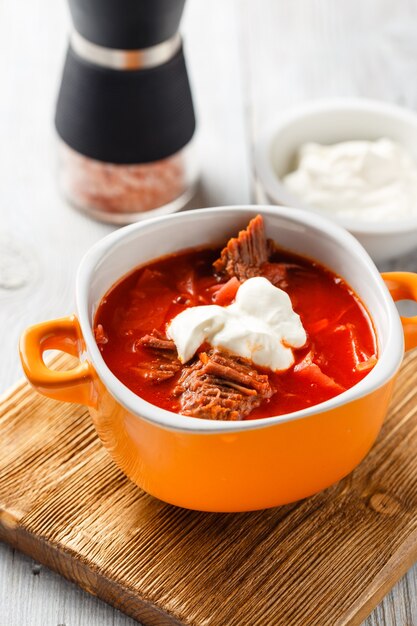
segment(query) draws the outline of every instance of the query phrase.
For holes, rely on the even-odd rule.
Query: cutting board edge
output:
[[[357,601],[358,606],[356,611],[347,612],[344,618],[337,622],[337,626],[361,626],[365,620],[395,585],[417,561],[417,528],[393,554],[391,558],[379,572],[370,586]]]
[[[150,601],[140,597],[136,592],[131,591],[97,571],[95,571],[85,563],[74,557],[70,551],[59,546],[46,541],[39,537],[33,537],[31,533],[19,525],[15,527],[2,523],[0,515],[0,540],[21,552],[27,556],[78,586],[88,593],[94,596],[139,622],[145,626],[190,626],[188,622],[182,621],[159,608]],[[129,603],[126,602],[126,595],[129,599]],[[123,597],[123,602],[119,601]]]

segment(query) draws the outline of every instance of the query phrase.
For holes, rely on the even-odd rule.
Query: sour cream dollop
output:
[[[300,149],[297,155],[297,168],[282,179],[284,184],[290,192],[308,206],[340,217],[360,219],[364,221],[374,222],[382,220],[392,221],[400,217],[409,217],[417,215],[417,163],[401,145],[389,139],[384,138],[376,141],[348,141],[330,145],[322,145],[315,143],[306,143]]]
[[[276,371],[284,371],[294,364],[293,348],[300,348],[306,343],[307,337],[299,316],[294,312],[290,298],[286,292],[276,287],[264,277],[255,277],[245,281],[239,288],[234,302],[226,307],[211,305],[192,307],[184,310],[171,321],[167,329],[167,336],[175,342],[180,360],[183,364],[191,359],[202,343],[207,342],[212,346],[223,348],[231,353],[251,360],[254,364]]]

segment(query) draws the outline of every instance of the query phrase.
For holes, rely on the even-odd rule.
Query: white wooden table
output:
[[[194,0],[188,0],[182,27],[199,121],[199,137],[202,168],[202,203],[207,206],[248,203],[258,198],[252,170],[252,145],[263,124],[291,105],[310,98],[353,95],[381,98],[417,109],[417,3],[413,0]],[[0,0],[0,326],[1,330],[0,387],[5,389],[21,375],[16,349],[19,334],[28,324],[73,312],[74,273],[82,255],[91,244],[111,230],[109,226],[96,223],[69,208],[59,196],[55,184],[53,110],[70,21],[63,1],[32,0],[24,3],[11,0]],[[0,626],[133,626],[133,621],[4,545],[0,546]],[[367,620],[367,626],[417,626],[417,568],[412,569]],[[417,270],[417,253],[384,266]]]

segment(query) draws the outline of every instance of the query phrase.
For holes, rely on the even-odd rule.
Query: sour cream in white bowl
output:
[[[417,247],[417,114],[395,105],[364,99],[334,99],[314,102],[296,108],[281,116],[261,137],[255,149],[255,165],[260,181],[269,200],[277,204],[307,209],[326,215],[349,230],[362,244],[377,262],[401,256]]]

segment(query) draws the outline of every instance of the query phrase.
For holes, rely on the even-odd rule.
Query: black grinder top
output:
[[[195,130],[195,117],[182,46],[178,44],[169,58],[164,58],[160,64],[141,62],[140,66],[118,69],[96,61],[89,51],[91,47],[108,55],[130,51],[146,49],[148,56],[164,42],[176,36],[185,0],[68,0],[78,38],[84,40],[86,46],[79,48],[70,42],[57,103],[55,123],[58,134],[70,147],[87,157],[104,162],[124,164],[150,162],[165,158],[177,152],[191,140]]]
[[[178,30],[185,0],[69,0],[69,6],[75,29],[89,41],[104,47],[122,49],[141,49],[156,45],[172,37]]]

